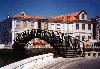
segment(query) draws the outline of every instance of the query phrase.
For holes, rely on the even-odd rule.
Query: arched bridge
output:
[[[80,45],[80,40],[77,39],[70,36],[69,35],[65,36],[64,36],[63,32],[59,37],[59,35],[55,35],[55,34],[52,30],[48,30],[36,29],[31,29],[33,30],[28,30],[21,33],[14,39],[13,49],[15,52],[19,52],[24,51],[24,48],[27,43],[31,40],[35,38],[39,38],[44,40],[54,48],[58,53],[64,57],[69,57],[67,56],[71,54],[70,53],[76,54],[77,55],[84,56],[84,44],[83,42],[83,47],[81,50]],[[58,31],[57,33],[59,34]]]

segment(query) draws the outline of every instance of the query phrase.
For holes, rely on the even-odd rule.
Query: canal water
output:
[[[52,48],[36,48],[32,49],[27,49],[25,50],[25,54],[21,55],[17,56],[19,55],[16,56],[16,54],[14,54],[12,49],[0,49],[0,67],[2,67],[6,65],[10,64],[14,62],[19,61],[23,59],[35,56],[49,53],[54,53],[55,54],[54,57],[58,57],[58,55],[56,51]]]

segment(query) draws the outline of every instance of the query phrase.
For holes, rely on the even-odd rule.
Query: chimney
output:
[[[11,17],[9,16],[8,14],[7,18]]]

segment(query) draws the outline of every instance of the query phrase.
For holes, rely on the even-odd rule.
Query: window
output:
[[[53,25],[55,24],[50,24]]]
[[[41,22],[38,22],[38,28],[41,29]]]
[[[79,24],[76,24],[76,29],[79,29]]]
[[[16,24],[16,29],[19,29],[20,28],[20,24]]]
[[[16,22],[20,22],[20,20],[16,20]]]
[[[34,25],[35,24],[31,24],[31,28],[33,29]]]
[[[88,30],[91,30],[91,24],[88,24]]]
[[[61,28],[56,28],[59,29]]]
[[[84,41],[85,37],[86,36],[82,36],[82,41]]]
[[[82,24],[82,30],[85,30],[85,24]]]
[[[48,29],[48,25],[49,24],[45,23],[44,29]]]
[[[27,21],[22,21],[25,22]]]
[[[79,39],[79,36],[76,36],[76,39]]]
[[[82,14],[82,19],[84,19],[84,14]]]
[[[20,23],[16,23],[16,29],[20,29]]]
[[[27,22],[24,22],[24,28],[28,27],[27,26]]]
[[[60,24],[57,24],[57,26],[60,26]]]
[[[88,36],[88,40],[91,39],[91,36]]]

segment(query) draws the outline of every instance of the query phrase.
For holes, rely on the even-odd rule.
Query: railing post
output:
[[[74,39],[75,50],[77,46],[76,40],[76,36]]]
[[[63,41],[64,34],[63,32],[62,35],[62,39]]]
[[[83,55],[81,56],[85,57],[85,46],[83,42]]]
[[[69,43],[70,36],[68,34],[67,42],[67,46],[70,47],[70,41]]]

